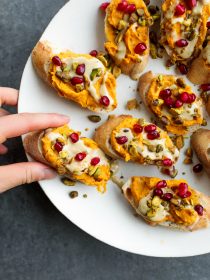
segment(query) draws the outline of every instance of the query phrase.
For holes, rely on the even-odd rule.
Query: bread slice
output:
[[[39,41],[32,52],[32,60],[34,67],[41,79],[56,90],[60,96],[67,99],[75,102],[81,106],[95,112],[109,112],[113,110],[117,107],[116,90],[116,81],[114,77],[106,68],[100,60],[87,54],[76,54],[70,51],[63,50],[62,52],[52,47],[50,43],[46,41]],[[78,65],[85,65],[85,70],[79,73],[77,69]],[[57,57],[58,65],[54,62]]]
[[[181,198],[179,194],[179,184],[183,183],[188,184],[185,180],[181,179],[177,180],[166,180],[167,187],[161,189],[163,194],[160,196],[155,195],[154,191],[156,188],[156,184],[162,180],[155,177],[134,176],[129,179],[122,188],[123,193],[125,197],[137,213],[140,216],[150,225],[155,226],[160,225],[162,226],[185,231],[192,231],[207,227],[209,226],[210,212],[210,197],[204,194],[199,192],[188,185],[188,191],[190,191],[190,195],[186,198]],[[169,201],[165,199],[165,193],[170,193],[172,197]],[[202,215],[197,212],[195,207],[203,208]]]

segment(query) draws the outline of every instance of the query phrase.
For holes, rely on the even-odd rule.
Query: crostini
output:
[[[175,62],[180,61],[189,61],[193,59],[198,56],[201,49],[206,36],[207,28],[207,21],[210,14],[210,4],[209,0],[184,0],[179,1],[175,0],[164,0],[162,6],[161,33],[161,38],[160,42],[164,47],[166,51],[170,57],[171,61]]]
[[[147,64],[149,55],[149,26],[152,24],[153,20],[149,13],[145,4],[143,0],[112,0],[106,10],[105,27],[105,31],[106,39],[105,48],[106,50],[115,62],[121,69],[124,74],[129,75],[132,79],[137,80]]]
[[[139,80],[139,94],[142,100],[150,111],[157,117],[158,121],[160,121],[167,131],[177,135],[182,135],[186,134],[195,130],[203,123],[203,119],[202,100],[195,95],[192,91],[191,87],[185,84],[184,80],[175,76],[171,75],[156,75],[149,71],[141,76]]]
[[[61,52],[59,53],[51,47],[50,43],[46,42],[38,42],[33,51],[32,52],[32,60],[34,67],[41,78],[57,91],[60,96],[73,101],[77,103],[84,108],[87,108],[92,111],[99,112],[108,112],[113,110],[117,107],[116,92],[116,81],[113,75],[109,72],[107,70],[101,61],[95,57],[85,54],[76,54],[70,51]]]
[[[202,164],[206,171],[209,176],[210,176],[210,130],[206,129],[200,129],[198,130],[192,134],[191,139],[191,144],[198,158]]]
[[[209,41],[205,48],[202,50],[200,56],[193,61],[188,72],[187,76],[190,81],[195,84],[205,84],[209,82],[210,82],[210,41]]]
[[[210,212],[210,197],[207,196],[190,187],[186,181],[182,179],[178,180],[162,180],[155,177],[138,177],[136,176],[129,179],[122,188],[123,193],[125,197],[138,214],[150,225],[154,226],[158,225],[186,231],[192,231],[207,227],[209,226]]]
[[[27,153],[33,158],[50,166],[56,170],[59,175],[63,175],[73,180],[78,181],[91,186],[96,186],[100,192],[105,191],[107,182],[110,177],[110,164],[103,152],[99,148],[97,144],[91,139],[81,136],[79,132],[73,130],[67,125],[60,127],[36,132],[27,135],[24,140],[24,146]]]
[[[133,161],[140,164],[157,165],[164,171],[168,170],[168,174],[171,175],[174,171],[174,165],[179,156],[179,152],[171,140],[167,133],[155,125],[147,122],[143,119],[138,119],[128,115],[122,115],[118,116],[110,116],[108,120],[104,124],[97,128],[94,137],[94,139],[101,149],[112,158],[116,159],[118,158],[126,161]]]

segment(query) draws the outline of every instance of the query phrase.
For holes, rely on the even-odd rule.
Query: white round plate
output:
[[[143,255],[162,257],[176,257],[197,255],[210,252],[210,228],[190,233],[176,231],[166,228],[149,226],[140,218],[135,217],[131,208],[125,200],[117,186],[109,181],[106,194],[100,194],[95,188],[86,186],[79,183],[74,187],[68,187],[62,184],[58,177],[53,180],[40,182],[41,186],[54,205],[71,221],[86,232],[98,239],[108,244],[126,251]],[[79,53],[87,53],[93,49],[103,50],[104,35],[103,26],[103,13],[97,9],[104,0],[70,0],[58,13],[52,20],[42,36],[42,39],[47,39],[57,46]],[[82,109],[76,105],[61,98],[38,78],[31,64],[31,58],[29,58],[23,74],[20,91],[19,112],[55,112],[70,115],[72,128],[80,131],[90,138],[93,134],[96,125],[88,120],[87,116],[93,113],[89,111]],[[114,114],[132,114],[137,117],[145,117],[149,121],[151,117],[142,104],[140,110],[129,111],[125,109],[126,102],[130,99],[137,97],[136,89],[138,84],[122,74],[117,81],[117,92],[119,105]],[[186,178],[191,186],[210,195],[209,180],[204,172],[200,176],[193,174],[191,165],[183,165],[183,151],[177,165],[179,172],[177,178]],[[142,175],[162,177],[156,167],[148,166],[147,167],[134,164],[120,162],[121,173],[126,179],[134,175]],[[159,59],[155,60],[150,59],[149,63],[145,71],[150,69],[157,73],[174,73],[174,69],[166,70],[163,61]],[[69,199],[70,190],[78,190],[80,196],[75,199]],[[106,120],[107,116],[102,114],[102,120]],[[189,144],[187,139],[184,151]],[[83,198],[83,194],[87,194],[88,198]],[[194,157],[194,163],[199,162]],[[89,127],[89,131],[84,130]],[[182,172],[187,173],[182,176]]]

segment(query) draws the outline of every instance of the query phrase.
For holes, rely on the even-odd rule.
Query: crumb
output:
[[[89,128],[85,128],[85,131],[89,131]]]
[[[123,174],[120,178],[121,179],[125,178],[124,177]]]
[[[71,191],[69,194],[70,198],[74,199],[74,198],[78,197],[78,192],[76,191]]]
[[[187,173],[183,172],[182,171],[182,175],[185,175]]]
[[[87,198],[87,194],[83,194],[83,198]]]
[[[126,105],[126,109],[128,110],[132,110],[140,108],[139,107],[138,101],[135,99],[131,99],[130,101],[129,99]]]

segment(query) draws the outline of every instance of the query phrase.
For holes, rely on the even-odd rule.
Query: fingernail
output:
[[[66,115],[60,114],[56,114],[60,117],[58,118],[62,118],[64,121],[69,122],[70,120],[70,118]]]
[[[44,169],[43,172],[44,173],[43,176],[43,180],[46,179],[51,179],[56,177],[57,176],[56,172],[51,169]]]

